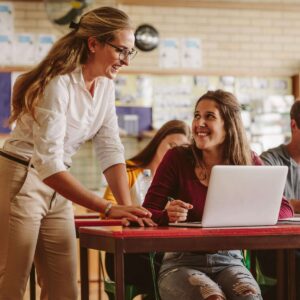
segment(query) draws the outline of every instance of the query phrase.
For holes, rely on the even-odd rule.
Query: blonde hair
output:
[[[35,120],[35,108],[39,100],[42,96],[47,85],[51,79],[58,75],[62,75],[72,72],[78,65],[86,63],[89,55],[89,51],[87,43],[89,37],[96,37],[99,42],[103,43],[111,41],[115,39],[115,33],[121,30],[132,28],[129,18],[123,11],[110,7],[102,7],[88,12],[82,16],[79,22],[72,31],[61,38],[54,44],[45,58],[35,67],[31,70],[19,76],[14,85],[12,96],[12,113],[9,120],[10,124],[20,118],[23,114],[28,113],[32,115]]]

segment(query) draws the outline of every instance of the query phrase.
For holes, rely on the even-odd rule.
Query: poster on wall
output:
[[[186,39],[182,39],[181,50],[181,66],[184,68],[196,68],[198,69],[202,67],[202,53],[201,40],[198,38],[184,38]]]
[[[10,114],[10,106],[11,86],[11,74],[9,73],[0,73],[0,134],[6,134],[10,132],[10,129],[8,125],[8,121]]]
[[[12,35],[8,34],[0,34],[0,47],[1,51],[0,60],[0,65],[10,65],[12,62],[12,54],[11,56],[12,50]]]
[[[160,43],[159,54],[159,64],[161,68],[176,68],[180,67],[180,44],[178,39],[174,38],[164,38],[166,39],[161,39]]]
[[[18,33],[20,34],[15,34],[14,38],[13,49],[13,58],[12,60],[15,65],[30,65],[34,64],[35,60],[35,51],[36,49],[35,36],[34,34],[26,33]]]
[[[41,61],[47,54],[50,49],[54,43],[56,38],[54,35],[48,34],[40,34],[37,36],[36,43],[37,43],[36,46],[37,51],[36,52],[36,61],[37,63]]]
[[[9,2],[3,2],[1,3],[0,4],[0,33],[3,34],[12,34],[14,30],[14,15],[13,4]]]

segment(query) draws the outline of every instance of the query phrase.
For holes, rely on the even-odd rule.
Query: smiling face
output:
[[[125,50],[131,51],[134,47],[134,33],[132,29],[125,29],[119,31],[115,33],[115,39],[107,43],[102,43],[98,41],[95,37],[90,37],[88,40],[88,44],[90,52],[90,56],[86,65],[85,66],[89,71],[92,77],[104,76],[110,79],[114,79],[121,67],[129,65],[130,61],[129,57],[120,60],[120,51]]]
[[[203,99],[197,105],[194,114],[194,118],[192,124],[192,132],[195,143],[198,148],[204,151],[214,151],[220,149],[223,144],[225,140],[226,133],[224,127],[224,121],[221,115],[218,107],[215,101]]]

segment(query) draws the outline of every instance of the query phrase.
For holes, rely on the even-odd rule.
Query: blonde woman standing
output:
[[[123,149],[119,136],[114,103],[114,86],[112,81],[116,76],[120,68],[128,65],[137,52],[134,48],[134,33],[127,15],[118,9],[107,7],[102,7],[89,12],[82,16],[78,24],[72,23],[72,31],[58,40],[44,60],[30,71],[20,76],[17,80],[13,90],[11,123],[15,122],[16,126],[0,151],[0,188],[1,192],[0,209],[0,300],[22,300],[33,259],[42,283],[42,298],[50,300],[67,299],[73,300],[77,298],[76,266],[76,247],[72,205],[71,201],[103,213],[112,218],[125,218],[125,224],[130,220],[137,220],[142,226],[145,221],[149,226],[154,224],[147,218],[152,215],[144,208],[124,206],[131,203],[127,180]],[[67,171],[72,162],[71,158],[81,144],[92,138],[98,159],[108,182],[119,204],[115,206],[86,189]]]

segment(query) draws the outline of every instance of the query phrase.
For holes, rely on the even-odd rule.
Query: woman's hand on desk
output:
[[[134,221],[130,221],[128,225],[127,223],[125,226],[134,227],[155,227],[158,225],[150,218],[138,218],[138,219]]]
[[[109,213],[105,215],[107,217],[115,219],[120,219],[122,218],[127,219],[132,221],[136,221],[140,218],[151,218],[152,213],[143,207],[137,206],[128,206],[118,205],[114,205],[109,209]]]
[[[166,207],[167,212],[168,216],[170,222],[181,222],[186,221],[187,215],[189,210],[193,208],[193,205],[190,204],[182,201],[180,200],[173,200],[169,202],[169,203]]]

